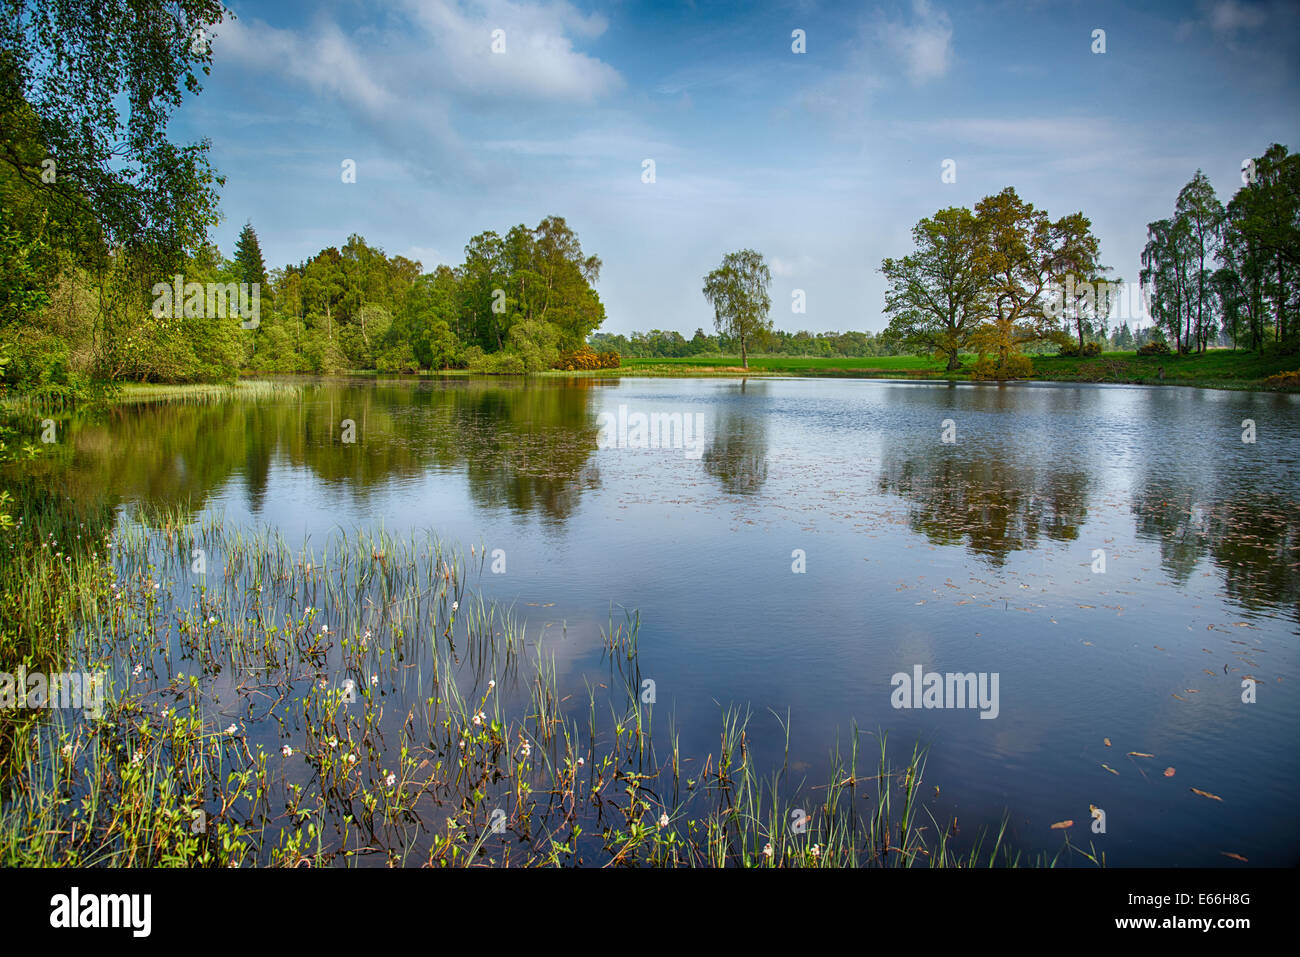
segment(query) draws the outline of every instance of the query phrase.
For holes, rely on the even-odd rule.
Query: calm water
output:
[[[420,382],[312,381],[300,395],[254,402],[120,408],[71,432],[68,480],[75,494],[106,491],[118,502],[190,503],[236,524],[273,524],[290,543],[325,543],[342,528],[432,529],[445,540],[504,550],[505,573],[484,573],[481,587],[527,617],[529,639],[554,653],[561,691],[586,704],[586,684],[602,680],[600,628],[630,610],[640,612],[640,671],[655,682],[658,714],[672,714],[686,756],[716,749],[723,706],[750,706],[752,746],[779,768],[785,736],[773,713],[791,715],[791,767],[820,785],[830,749],[852,729],[887,730],[898,747],[928,746],[925,795],[940,821],[956,816],[963,839],[1009,813],[1011,842],[1029,851],[1061,848],[1053,822],[1072,819],[1074,843],[1095,842],[1113,864],[1237,865],[1224,852],[1272,865],[1300,862],[1300,828],[1293,810],[1300,773],[1297,639],[1300,616],[1300,397],[1177,389],[1029,384],[1008,386],[813,380],[480,381],[460,378]],[[922,671],[998,674],[998,716],[981,720],[978,709],[892,707],[892,675]],[[698,449],[602,447],[600,414],[680,413],[705,426]],[[1089,834],[1089,804],[1105,809],[1106,834]],[[1244,675],[1258,679],[1255,704],[1242,703]],[[1242,442],[1242,419],[1255,420],[1257,441]],[[343,419],[355,422],[355,443],[343,442]]]

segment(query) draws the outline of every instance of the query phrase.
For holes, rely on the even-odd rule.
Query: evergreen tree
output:
[[[241,282],[252,284],[267,285],[267,278],[265,266],[257,235],[249,221],[241,231],[236,246],[235,256],[236,270]]]

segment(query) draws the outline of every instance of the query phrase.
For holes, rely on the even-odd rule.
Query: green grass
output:
[[[1033,356],[1035,381],[1185,385],[1214,388],[1296,391],[1300,388],[1294,380],[1283,383],[1265,381],[1270,377],[1300,369],[1300,356],[1263,355],[1229,350],[1212,350],[1203,355],[1152,357],[1138,357],[1135,352],[1106,352],[1097,357]],[[910,356],[888,356],[853,358],[794,357],[761,355],[750,357],[748,373],[741,368],[739,356],[702,356],[683,358],[628,358],[621,368],[587,373],[552,373],[558,375],[639,376],[672,377],[762,375],[930,379],[967,382],[976,357],[964,354],[960,371],[946,372],[944,360]]]
[[[182,383],[175,384],[129,383],[121,385],[113,396],[112,401],[122,404],[141,403],[159,401],[182,401],[197,402],[220,401],[231,399],[255,399],[273,397],[297,392],[299,387],[292,383],[254,379],[244,379],[228,384]]]

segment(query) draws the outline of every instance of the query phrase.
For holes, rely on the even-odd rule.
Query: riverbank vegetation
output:
[[[884,260],[886,329],[880,333],[779,331],[768,314],[770,273],[761,252],[731,252],[704,283],[717,331],[602,334],[606,310],[595,288],[603,265],[560,215],[470,237],[459,265],[426,266],[353,235],[294,264],[267,268],[254,224],[246,223],[229,258],[211,243],[223,180],[208,161],[208,143],[174,144],[166,136],[170,116],[187,95],[197,94],[212,61],[204,31],[231,14],[212,0],[188,0],[172,5],[111,3],[82,18],[71,5],[20,5],[0,34],[0,115],[5,131],[0,174],[0,392],[71,402],[116,383],[230,383],[240,376],[274,373],[466,371],[502,374],[609,370],[623,360],[738,355],[738,365],[774,356],[827,360],[942,355],[945,373],[990,378],[1047,378],[1049,368],[1069,369],[1068,377],[1156,381],[1122,357],[1089,354],[1165,342],[1176,355],[1229,344],[1262,357],[1295,354],[1300,340],[1300,159],[1277,144],[1246,164],[1241,189],[1224,205],[1199,171],[1178,195],[1172,218],[1151,223],[1140,278],[1154,326],[1108,325],[1117,286],[1083,211],[1053,219],[1009,187],[969,208],[943,209],[915,225],[913,252]],[[1035,356],[1060,352],[1098,361],[1094,366],[1033,365]],[[970,369],[958,358],[968,351],[977,357]],[[89,101],[119,104],[86,111]]]
[[[16,564],[6,564],[6,621],[30,624],[3,632],[5,659],[102,675],[106,691],[102,714],[92,720],[67,709],[6,709],[0,739],[0,860],[7,865],[199,866],[368,864],[408,865],[853,867],[970,866],[1055,863],[1021,858],[1005,841],[1005,823],[955,845],[953,822],[937,820],[924,802],[924,752],[910,747],[897,762],[885,734],[851,733],[830,757],[827,783],[812,788],[785,767],[759,768],[745,708],[722,707],[717,751],[705,756],[684,753],[672,722],[641,696],[637,616],[613,615],[602,633],[605,679],[580,702],[560,698],[552,650],[513,609],[490,602],[474,587],[487,559],[481,547],[464,551],[429,536],[397,539],[375,531],[346,532],[322,550],[294,549],[271,529],[227,529],[220,518],[193,519],[182,509],[142,509],[113,525],[107,513],[64,515],[53,503],[31,501],[15,518],[24,547]],[[1101,857],[1066,840],[1058,858],[1101,864]]]

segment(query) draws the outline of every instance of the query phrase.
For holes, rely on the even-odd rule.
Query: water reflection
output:
[[[84,495],[107,493],[111,498],[201,507],[236,475],[243,476],[252,513],[261,513],[276,465],[307,471],[327,485],[344,488],[359,502],[397,480],[415,478],[432,470],[464,472],[473,502],[484,507],[503,507],[561,522],[576,510],[579,493],[599,480],[588,464],[595,450],[597,432],[590,413],[591,382],[580,380],[525,384],[517,380],[459,379],[421,383],[337,381],[304,384],[300,396],[210,403],[154,403],[83,415],[73,431],[74,468],[66,478]]]
[[[200,509],[220,495],[241,495],[253,516],[275,523],[289,493],[308,510],[327,508],[342,492],[354,513],[365,519],[379,502],[406,521],[444,526],[447,509],[534,518],[551,527],[566,526],[582,512],[584,498],[599,493],[616,509],[630,497],[672,499],[702,474],[725,493],[773,503],[768,516],[802,516],[843,508],[844,501],[870,513],[894,496],[906,503],[906,528],[937,545],[960,545],[995,567],[1046,542],[1078,542],[1095,519],[1113,536],[1115,515],[1126,515],[1135,539],[1152,544],[1169,581],[1184,586],[1207,561],[1220,570],[1226,595],[1250,608],[1280,607],[1300,622],[1300,510],[1284,437],[1300,432],[1295,410],[1268,396],[1074,388],[952,388],[862,383],[673,381],[650,385],[595,379],[516,380],[453,378],[417,381],[305,380],[298,391],[252,400],[189,403],[165,402],[82,411],[58,424],[61,440],[23,467],[34,479],[12,491],[53,483],[74,503],[137,501]],[[597,412],[635,389],[658,401],[708,409],[709,440],[699,464],[670,457],[597,455]],[[1284,440],[1225,453],[1216,423],[1235,429],[1243,414],[1257,416]],[[438,514],[423,486],[440,473],[464,482],[440,486]],[[960,423],[957,443],[940,442],[940,423],[951,417]],[[620,541],[613,533],[607,542],[587,540],[597,551]],[[344,441],[347,421],[356,441]]]
[[[967,453],[941,445],[908,452],[887,450],[879,479],[879,492],[897,494],[908,502],[908,526],[935,544],[954,545],[965,543],[970,550],[996,566],[1001,566],[1010,552],[1035,548],[1043,536],[1052,541],[1075,541],[1087,517],[1088,476],[1082,471],[1043,469],[1020,455]]]
[[[754,494],[762,488],[768,477],[768,436],[767,409],[763,401],[767,394],[766,383],[750,383],[743,380],[735,388],[735,394],[728,397],[717,413],[702,460],[705,471],[718,481],[724,491],[734,494]]]

